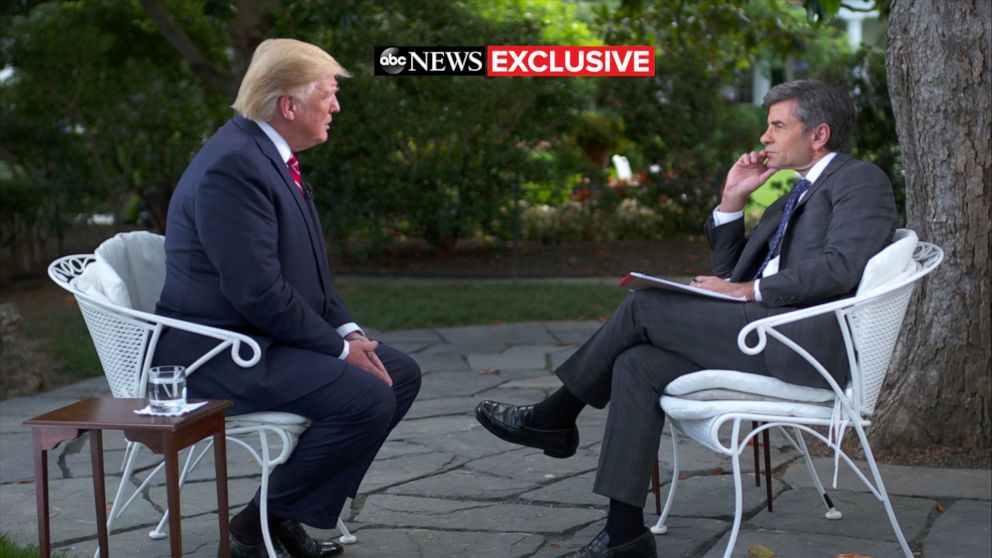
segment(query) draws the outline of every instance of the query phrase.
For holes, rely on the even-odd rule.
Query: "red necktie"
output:
[[[304,188],[300,170],[299,162],[294,153],[287,162],[290,173],[301,194],[305,199],[306,193]]]

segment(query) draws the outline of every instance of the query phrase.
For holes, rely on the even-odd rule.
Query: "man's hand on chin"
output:
[[[755,301],[754,286],[754,281],[741,283],[731,282],[715,276],[695,276],[691,282],[690,286],[712,291],[734,297],[743,297],[748,301]]]

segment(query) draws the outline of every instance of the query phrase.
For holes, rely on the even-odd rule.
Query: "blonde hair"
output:
[[[253,55],[248,69],[241,83],[237,97],[232,107],[243,117],[258,121],[268,121],[275,116],[278,99],[283,96],[301,96],[312,89],[313,83],[330,76],[339,77],[351,77],[350,73],[330,55],[315,45],[292,39],[268,39],[259,44]]]

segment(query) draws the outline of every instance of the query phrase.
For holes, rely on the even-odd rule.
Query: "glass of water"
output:
[[[186,382],[185,367],[177,365],[151,367],[149,371],[148,388],[148,400],[152,411],[156,413],[175,413],[185,407],[187,401],[186,392]]]

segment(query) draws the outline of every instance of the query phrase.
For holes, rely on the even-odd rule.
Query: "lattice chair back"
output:
[[[113,396],[117,398],[144,397],[143,374],[149,364],[146,360],[146,349],[150,339],[158,329],[156,325],[121,313],[103,292],[97,278],[100,266],[93,255],[77,255],[60,258],[49,266],[49,275],[56,284],[74,295],[83,316]]]
[[[855,352],[851,377],[854,407],[860,409],[862,416],[870,416],[874,411],[881,392],[911,296],[919,279],[932,271],[942,260],[943,254],[940,249],[930,243],[916,243],[915,233],[912,238],[913,254],[909,264],[897,275],[891,277],[877,289],[868,290],[864,295],[873,295],[869,300],[856,304],[844,312]],[[898,241],[890,247],[897,249]]]

